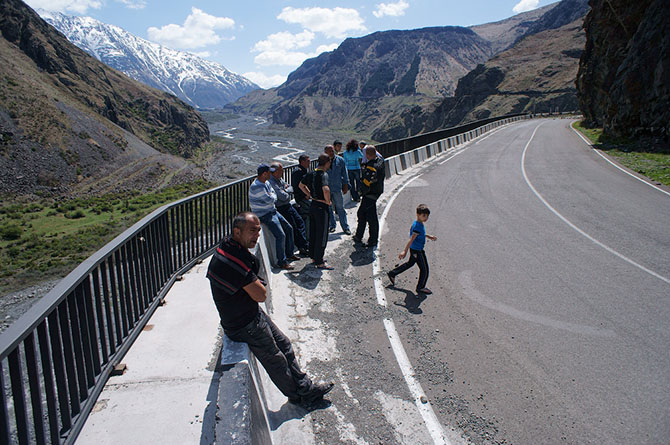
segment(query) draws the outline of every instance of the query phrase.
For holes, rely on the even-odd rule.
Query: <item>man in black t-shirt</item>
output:
[[[257,304],[266,300],[266,290],[264,282],[258,277],[259,268],[258,259],[248,250],[255,246],[260,235],[261,223],[257,216],[251,212],[245,212],[236,216],[233,221],[233,234],[222,241],[216,250],[209,265],[207,276],[210,281],[213,298],[220,316],[221,324],[226,334],[231,340],[247,343],[250,349],[265,369],[273,382],[283,394],[287,396],[290,402],[308,404],[320,399],[333,388],[333,383],[312,383],[311,379],[301,370],[296,358],[290,341]]]
[[[310,211],[310,219],[309,254],[318,269],[332,270],[333,268],[324,261],[324,254],[328,239],[329,209],[331,204],[330,191],[328,184],[328,170],[331,164],[331,159],[326,153],[319,155],[317,168],[304,176],[299,185],[304,194],[311,200]]]

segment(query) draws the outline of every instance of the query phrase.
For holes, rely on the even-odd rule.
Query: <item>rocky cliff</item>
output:
[[[208,126],[196,111],[173,96],[145,86],[106,66],[76,47],[19,0],[3,0],[0,4],[0,128],[2,135],[0,150],[4,155],[1,160],[0,192],[21,193],[40,191],[67,192],[71,185],[96,178],[111,177],[118,186],[120,168],[126,168],[125,175],[146,177],[147,173],[158,177],[173,168],[184,169],[185,164],[177,158],[162,155],[155,150],[187,157],[209,139]],[[130,163],[137,166],[132,171],[127,168]]]
[[[348,39],[337,49],[307,61],[292,73],[283,85],[269,92],[256,91],[237,101],[231,108],[240,112],[271,113],[274,123],[289,126],[339,129],[373,135],[376,140],[402,137],[446,125],[455,125],[466,119],[497,114],[506,110],[523,110],[534,107],[538,111],[553,107],[576,108],[574,84],[577,62],[584,44],[581,21],[588,9],[588,0],[564,0],[557,3],[497,22],[465,28],[457,27],[438,27],[415,30],[379,32],[356,39]],[[497,62],[476,68],[502,51],[519,48],[509,60],[503,54]],[[487,102],[486,98],[492,95],[497,97]]]
[[[655,135],[668,139],[670,135],[670,48],[670,9],[667,0],[641,0],[634,2],[623,0],[590,0],[591,10],[584,23],[587,38],[585,50],[581,58],[577,82],[580,105],[587,125],[603,127],[606,133],[617,136]]]
[[[385,125],[379,127],[372,135],[374,140],[387,141],[454,126],[471,121],[514,113],[529,112],[574,111],[578,109],[577,95],[574,83],[585,38],[581,18],[567,25],[530,35],[519,41],[514,46],[482,64],[460,79],[454,96],[442,99],[427,107],[415,107],[390,118]]]

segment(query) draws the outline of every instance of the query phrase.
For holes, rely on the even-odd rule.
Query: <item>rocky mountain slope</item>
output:
[[[107,65],[124,73],[131,78],[150,86],[172,94],[192,106],[199,108],[220,108],[251,91],[259,89],[257,85],[242,76],[231,72],[221,65],[201,58],[190,53],[173,50],[140,38],[116,26],[106,24],[89,17],[76,17],[41,10],[38,11],[43,18],[62,33],[73,43]]]
[[[106,66],[72,44],[20,0],[3,0],[0,4],[0,157],[0,194],[44,193],[57,195],[78,192],[116,190],[127,187],[150,188],[195,174],[184,160],[210,139],[207,125],[197,112],[173,96],[145,86]]]
[[[578,111],[578,103],[575,82],[580,57],[585,41],[581,18],[567,25],[528,36],[460,79],[454,97],[445,98],[424,108],[414,107],[389,119],[386,125],[377,129],[372,136],[374,140],[387,141],[458,125],[466,122],[514,113],[529,112]]]
[[[583,17],[588,9],[587,0],[564,0],[557,3],[498,22],[470,27],[438,27],[415,30],[379,32],[356,39],[347,39],[335,50],[307,61],[290,75],[284,84],[274,90],[253,92],[231,105],[232,109],[243,112],[271,114],[274,123],[288,126],[347,129],[383,137],[402,137],[415,132],[414,127],[401,135],[400,127],[409,116],[427,115],[440,107],[450,109],[459,102],[461,107],[480,105],[484,100],[456,100],[458,81],[476,68],[475,78],[485,68],[477,68],[504,49],[521,44],[526,38],[552,30],[557,30]],[[545,60],[546,66],[538,61],[524,76],[518,73],[514,64],[520,60],[512,58],[509,68],[502,69],[504,78],[507,71],[515,71],[503,86],[506,96],[527,90],[532,97],[545,90],[550,91],[574,88],[565,84],[561,71],[568,65],[575,67],[580,48],[575,47],[571,37],[562,40],[567,46],[563,48],[547,48],[542,56],[555,55],[561,60]],[[486,72],[485,78],[497,82],[492,88],[489,82],[481,84],[482,77],[473,83],[477,95],[493,93],[504,79],[494,72]],[[519,51],[542,51],[542,44],[522,46]],[[515,79],[521,80],[525,77],[537,77],[534,84],[513,84]],[[495,106],[487,114],[497,113],[504,106]],[[570,106],[577,101],[565,99],[562,106]],[[453,122],[455,117],[447,119],[434,118],[434,121]],[[461,119],[469,118],[468,111],[459,113]],[[559,46],[561,39],[547,34]],[[463,90],[467,82],[461,88],[463,97],[473,95]],[[561,81],[549,79],[558,73]],[[576,34],[574,25],[568,33]],[[571,70],[572,81],[577,70]],[[521,108],[512,104],[508,108]]]
[[[634,2],[622,0],[590,0],[591,10],[585,21],[587,41],[584,53],[581,58],[577,83],[580,103],[587,125],[602,126],[607,134],[618,136],[630,136],[649,135],[670,139],[670,52],[670,9],[667,0],[642,0]]]

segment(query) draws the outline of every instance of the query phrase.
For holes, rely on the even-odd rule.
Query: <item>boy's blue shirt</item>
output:
[[[410,238],[413,233],[417,233],[417,236],[414,240],[410,246],[410,249],[415,250],[423,250],[425,245],[426,236],[424,224],[416,220],[412,225],[410,232]]]

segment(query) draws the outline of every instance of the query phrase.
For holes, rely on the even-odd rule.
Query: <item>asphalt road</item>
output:
[[[432,212],[426,228],[439,239],[426,245],[431,272],[428,285],[435,293],[423,300],[414,297],[417,269],[398,277],[396,289],[386,289],[386,296],[396,313],[398,330],[420,381],[443,424],[461,426],[472,442],[529,444],[582,443],[668,443],[670,424],[670,196],[618,170],[585,144],[570,128],[567,120],[535,120],[506,127],[471,145],[457,155],[440,161],[407,186],[393,204],[381,248],[385,271],[393,266],[395,252],[403,248],[417,203],[427,203]]]
[[[670,196],[617,169],[582,141],[565,120],[527,120],[503,127],[388,181],[377,209],[387,214],[378,251],[353,246],[352,239],[339,231],[330,235],[326,256],[334,271],[318,271],[305,260],[295,263],[297,269],[286,274],[288,302],[276,307],[273,315],[286,323],[303,366],[315,378],[336,381],[326,405],[309,413],[288,410],[285,404],[270,415],[274,429],[298,418],[312,437],[294,443],[417,444],[666,444],[670,435],[670,253]],[[416,296],[417,267],[396,278],[396,287],[390,287],[385,272],[399,262],[397,256],[406,243],[418,203],[425,203],[433,210],[425,228],[439,239],[426,245],[433,296]],[[357,226],[353,202],[348,214],[352,230]]]

